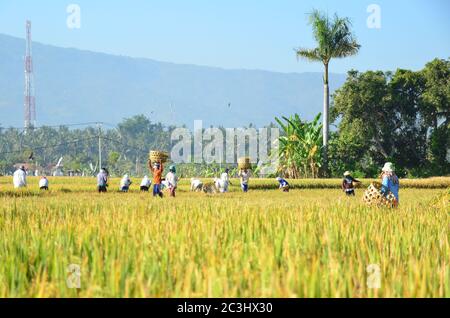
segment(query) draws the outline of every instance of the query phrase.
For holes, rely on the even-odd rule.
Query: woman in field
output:
[[[244,192],[248,192],[248,185],[250,177],[250,171],[247,169],[242,169],[239,171],[239,175],[241,183],[241,188],[243,191]]]
[[[143,192],[148,192],[151,185],[151,181],[147,175],[145,175],[141,182],[140,187],[140,191]]]
[[[177,187],[178,180],[178,176],[176,174],[176,169],[173,165],[169,167],[169,172],[166,176],[166,179],[167,181],[170,194],[171,197],[175,197],[175,191]]]
[[[126,173],[121,180],[120,182],[120,186],[119,190],[122,192],[128,192],[129,188],[132,183],[132,182],[128,175]]]
[[[394,165],[390,162],[386,162],[383,168],[382,169],[381,177],[382,181],[382,185],[381,192],[384,196],[387,196],[390,192],[394,195],[395,199],[394,206],[397,206],[399,203],[399,180],[395,173]]]

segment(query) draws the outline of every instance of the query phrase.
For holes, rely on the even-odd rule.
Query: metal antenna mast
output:
[[[34,88],[33,67],[32,54],[31,25],[31,21],[27,20],[26,23],[26,52],[24,64],[25,64],[25,80],[24,103],[24,125],[25,129],[33,128],[36,124],[36,120],[35,97]]]

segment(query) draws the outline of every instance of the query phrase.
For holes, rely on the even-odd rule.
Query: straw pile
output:
[[[372,182],[364,194],[363,200],[367,205],[380,206],[391,207],[395,207],[396,203],[395,197],[390,191],[387,196],[384,196],[381,192],[381,183],[377,182]]]

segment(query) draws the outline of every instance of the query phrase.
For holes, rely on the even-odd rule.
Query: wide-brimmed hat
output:
[[[395,171],[395,167],[394,167],[393,163],[389,162],[386,162],[383,167],[382,170],[384,172],[391,172]]]
[[[346,176],[350,176],[351,175],[350,171],[345,171],[343,175]]]

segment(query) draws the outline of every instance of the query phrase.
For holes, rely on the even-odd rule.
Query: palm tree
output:
[[[301,48],[296,50],[297,57],[306,59],[310,61],[318,61],[324,63],[324,75],[323,79],[324,83],[323,120],[323,165],[325,174],[327,174],[327,154],[329,123],[329,88],[328,71],[331,58],[342,58],[354,55],[357,53],[360,47],[350,29],[351,23],[348,18],[341,18],[336,15],[331,19],[326,15],[315,9],[310,15],[309,20],[313,30],[313,34],[318,46],[313,49],[309,49]]]

